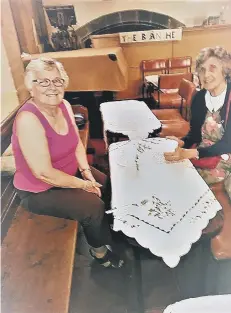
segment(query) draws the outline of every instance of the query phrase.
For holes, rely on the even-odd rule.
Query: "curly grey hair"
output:
[[[69,78],[62,64],[54,59],[50,58],[40,57],[42,58],[35,59],[30,61],[26,68],[24,83],[25,82],[26,89],[31,90],[32,88],[32,81],[37,78],[35,76],[36,72],[40,72],[44,70],[50,70],[57,69],[59,72],[62,79],[64,79],[64,85],[65,89],[67,87],[69,82]]]
[[[204,62],[208,60],[210,57],[214,57],[221,61],[222,66],[223,68],[223,72],[225,77],[229,82],[231,79],[231,53],[230,53],[222,47],[218,46],[217,46],[213,48],[211,47],[209,47],[202,49],[196,59],[196,71],[199,72],[200,70],[200,68]]]

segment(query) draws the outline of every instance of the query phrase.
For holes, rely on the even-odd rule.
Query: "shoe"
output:
[[[121,259],[120,259],[118,255],[117,255],[113,252],[107,249],[107,251],[103,258],[97,258],[93,253],[92,249],[89,250],[89,251],[92,257],[101,265],[108,268],[120,268],[124,265],[124,261]]]

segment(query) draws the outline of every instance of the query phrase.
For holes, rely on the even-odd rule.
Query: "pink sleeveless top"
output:
[[[68,133],[64,135],[57,134],[44,116],[34,104],[26,103],[18,112],[27,111],[36,115],[45,130],[47,140],[52,164],[53,168],[57,169],[70,175],[75,175],[77,171],[78,165],[75,153],[79,140],[66,107],[63,102],[58,106],[60,107],[68,125]],[[15,158],[16,168],[14,179],[14,185],[17,189],[37,193],[47,190],[53,187],[53,186],[38,179],[34,176],[25,159],[20,148],[16,130],[16,123],[13,124],[13,132],[11,140]],[[33,135],[36,141],[36,134]]]

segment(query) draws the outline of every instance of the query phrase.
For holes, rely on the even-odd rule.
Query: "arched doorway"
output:
[[[184,27],[185,25],[179,21],[175,19],[170,16],[163,14],[149,11],[145,10],[128,10],[124,11],[116,12],[98,17],[98,18],[93,20],[79,28],[76,32],[78,39],[78,43],[80,48],[90,47],[90,36],[93,35],[109,34],[113,33],[134,31],[138,31],[156,29],[162,29]]]

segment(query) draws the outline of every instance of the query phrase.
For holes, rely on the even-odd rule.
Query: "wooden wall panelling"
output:
[[[182,40],[173,43],[173,57],[180,56],[185,56],[187,55],[192,56],[193,62],[193,70],[195,66],[195,59],[201,49],[207,47],[211,46],[211,47],[219,45],[224,47],[229,51],[231,51],[231,27],[215,27],[213,28],[189,30],[184,30]]]
[[[121,44],[125,56],[129,65],[135,66],[139,65],[142,60],[156,59],[161,58],[168,58],[172,56],[172,42],[150,42],[152,43],[148,43],[126,44]]]
[[[22,51],[27,52],[27,47],[22,20],[22,19],[19,8],[21,1],[19,0],[17,2],[13,0],[10,0],[10,5],[14,23],[20,48],[21,53]]]
[[[21,54],[20,48],[14,22],[10,4],[9,0],[5,0],[1,2],[1,8],[4,13],[1,20],[2,32],[2,37],[6,51],[12,75],[19,99],[21,104],[29,97],[29,93],[24,85],[24,66],[20,56]],[[7,105],[6,103],[2,105]]]
[[[37,53],[39,52],[38,48],[36,44],[34,31],[32,21],[34,18],[33,10],[32,5],[32,1],[36,1],[34,0],[10,0],[10,4],[14,21],[18,36],[18,39],[21,47],[21,51],[29,53]]]
[[[128,69],[128,86],[126,90],[118,92],[116,95],[116,99],[120,100],[125,99],[139,98],[140,97],[142,92],[141,87],[142,86],[141,81],[141,74],[140,67],[138,66],[131,67],[131,65]]]
[[[148,43],[126,44],[122,44],[123,52],[127,61],[128,65],[128,87],[126,91],[118,92],[116,98],[119,99],[128,98],[126,99],[133,98],[138,98],[142,97],[142,84],[141,65],[141,61],[144,60],[163,58],[170,58],[172,55],[172,42],[157,42],[153,43]]]
[[[115,47],[120,47],[120,43],[119,36],[118,34],[110,34],[106,35],[94,35],[90,37],[90,38],[92,42],[92,47],[95,48],[100,49],[98,48]]]
[[[192,70],[194,70],[195,63],[195,59],[200,50],[205,47],[220,45],[224,47],[229,51],[231,51],[231,25],[221,25],[217,26],[213,26],[201,28],[187,28],[183,30],[182,41],[166,42],[135,43],[121,44],[126,59],[128,63],[129,71],[128,73],[129,77],[129,82],[127,90],[117,93],[117,99],[128,98],[136,98],[140,96],[140,89],[142,85],[140,67],[140,62],[143,60],[162,58],[167,58],[181,56],[192,56],[193,62]],[[104,35],[92,36],[92,41],[95,48],[102,48],[119,45],[119,34],[114,34],[112,35]]]

